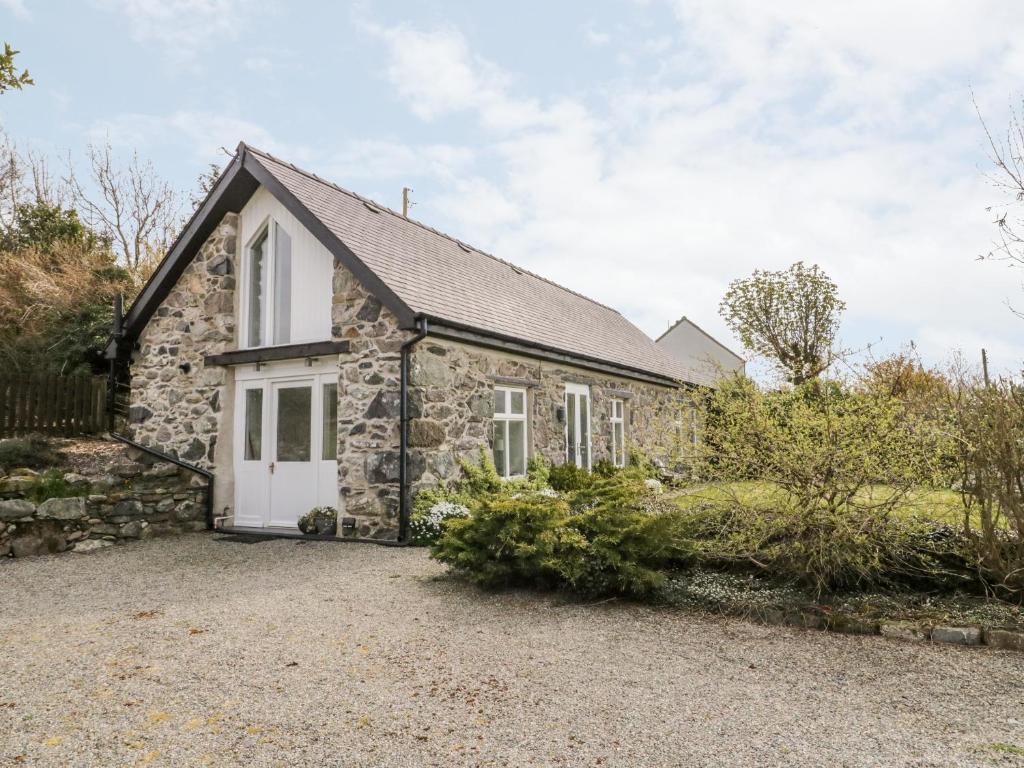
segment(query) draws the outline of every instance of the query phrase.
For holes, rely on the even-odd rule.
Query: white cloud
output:
[[[942,360],[950,349],[985,344],[1007,359],[1024,360],[1020,321],[1011,316],[1002,301],[1020,290],[1005,270],[972,261],[992,232],[984,206],[990,198],[974,164],[982,159],[967,86],[982,94],[999,93],[1020,61],[1024,21],[994,2],[985,8],[953,3],[808,6],[795,1],[769,4],[678,2],[679,27],[658,40],[657,75],[610,85],[604,105],[557,97],[546,102],[518,95],[517,78],[474,52],[458,30],[374,29],[388,47],[388,78],[414,114],[427,121],[468,115],[487,133],[491,148],[481,161],[456,171],[430,212],[482,247],[619,308],[653,336],[684,312],[733,345],[716,309],[729,280],[760,268],[782,268],[799,259],[819,263],[836,279],[849,306],[844,332],[851,347],[881,338],[892,348],[914,338],[929,359]]]
[[[30,14],[25,4],[24,0],[0,0],[0,7],[4,7],[8,10],[15,16],[22,19],[26,19],[30,18]]]
[[[184,65],[195,67],[197,63],[194,59],[198,52],[217,41],[236,38],[241,26],[265,4],[265,0],[95,0],[100,6],[119,14],[128,22],[134,39],[140,42],[158,44],[171,59]]]

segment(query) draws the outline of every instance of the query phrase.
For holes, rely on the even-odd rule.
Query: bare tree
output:
[[[109,240],[118,260],[134,272],[163,255],[166,251],[181,222],[181,202],[175,189],[157,175],[150,161],[141,161],[136,152],[132,153],[130,163],[122,166],[116,163],[111,145],[108,141],[100,146],[90,144],[87,150],[92,188],[83,185],[69,161],[66,182],[73,203],[88,224]]]
[[[975,100],[974,105],[989,145],[989,158],[995,169],[985,175],[989,181],[1007,200],[1000,205],[990,206],[985,210],[995,212],[994,224],[997,228],[997,236],[990,251],[980,255],[979,259],[1006,263],[1012,267],[1024,267],[1024,118],[1019,110],[1011,107],[1009,120],[1004,137],[997,139],[990,130]],[[1011,311],[1024,318],[1024,312],[1011,307]]]

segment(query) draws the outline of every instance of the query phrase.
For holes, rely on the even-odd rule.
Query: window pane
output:
[[[613,440],[614,462],[617,466],[625,466],[623,424],[616,421],[613,425]]]
[[[523,391],[516,391],[510,391],[510,412],[513,414],[525,414],[525,397]]]
[[[250,347],[260,346],[263,342],[262,330],[265,308],[265,300],[266,278],[265,261],[267,240],[267,234],[265,230],[256,240],[250,250],[249,271],[248,343]]]
[[[579,411],[580,427],[579,432],[580,438],[580,446],[579,450],[581,467],[589,469],[590,465],[590,460],[588,452],[589,434],[590,427],[589,420],[589,397],[584,394],[580,394],[578,407]]]
[[[525,434],[526,422],[517,420],[508,422],[509,473],[511,476],[524,475],[526,471],[525,449],[526,445]]]
[[[495,414],[502,414],[506,413],[506,391],[501,389],[496,389],[494,392],[494,410]]]
[[[312,397],[311,386],[282,388],[278,390],[277,417],[277,462],[309,461],[311,449],[311,413]]]
[[[245,427],[244,438],[245,442],[244,453],[244,460],[261,460],[263,389],[247,389],[245,397]]]
[[[322,431],[323,437],[322,460],[337,460],[337,383],[323,384],[323,420]]]
[[[494,463],[499,475],[504,477],[508,475],[506,459],[507,454],[506,445],[506,428],[507,422],[503,421],[495,421],[493,427],[493,455]]]
[[[273,343],[278,344],[288,343],[290,339],[291,299],[291,238],[283,228],[275,224],[274,279],[274,326]]]

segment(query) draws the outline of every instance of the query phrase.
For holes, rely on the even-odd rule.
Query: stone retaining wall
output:
[[[77,496],[50,499],[37,504],[25,497],[40,480],[40,476],[30,470],[14,469],[8,477],[0,478],[0,556],[20,557],[56,553],[71,550],[77,552],[91,551],[124,540],[201,530],[205,528],[206,479],[170,463],[157,460],[145,453],[126,447],[122,458],[110,465],[105,473],[92,476],[68,473],[62,478]]]

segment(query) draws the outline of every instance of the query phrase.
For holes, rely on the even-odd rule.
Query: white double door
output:
[[[300,363],[267,364],[258,371],[252,369],[236,373],[235,445],[235,526],[295,528],[299,518],[315,506],[338,506],[337,461],[337,363],[332,361],[311,366]]]

